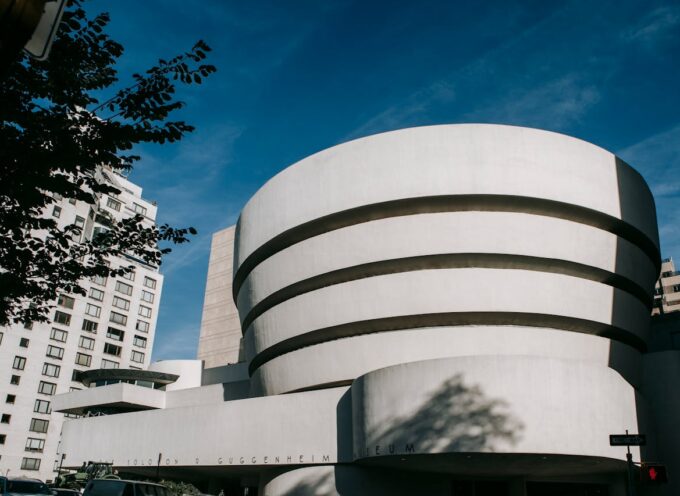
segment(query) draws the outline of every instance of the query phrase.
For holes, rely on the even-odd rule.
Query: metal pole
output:
[[[627,461],[628,485],[627,483],[628,491],[628,496],[635,496],[634,479],[634,472],[633,470],[634,466],[631,452],[630,451],[630,445],[627,445],[627,453],[626,457]],[[626,430],[626,434],[628,434],[628,430]]]
[[[159,476],[159,472],[162,455],[163,454],[159,452],[157,464],[156,475],[156,481],[159,482],[160,482]]]
[[[59,481],[62,479],[60,479],[62,471],[63,462],[66,456],[66,454],[64,453],[62,453],[60,459],[60,464],[59,466],[57,480]]]

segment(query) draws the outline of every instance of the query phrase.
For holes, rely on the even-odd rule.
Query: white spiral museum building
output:
[[[609,446],[609,434],[645,432],[648,446],[633,449],[633,460],[674,462],[673,436],[657,435],[658,419],[678,409],[675,397],[658,413],[645,373],[648,360],[662,372],[679,366],[678,351],[649,352],[651,303],[660,260],[654,199],[641,175],[613,154],[579,139],[539,130],[497,125],[450,125],[407,129],[363,138],[322,151],[287,168],[264,185],[244,207],[236,228],[232,290],[243,333],[242,364],[202,369],[200,361],[159,362],[151,368],[159,390],[124,382],[63,395],[55,403],[61,411],[80,414],[98,411],[110,414],[66,422],[60,448],[72,468],[87,460],[111,460],[120,471],[209,482],[205,491],[268,496],[297,495],[550,495],[554,494],[623,495],[626,489],[626,448]]]

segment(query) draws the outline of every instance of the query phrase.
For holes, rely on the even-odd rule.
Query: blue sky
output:
[[[680,1],[499,1],[471,2],[435,0],[404,1],[396,0],[179,1],[93,0],[85,5],[92,12],[109,11],[113,19],[107,31],[127,48],[118,65],[122,81],[161,58],[171,58],[203,38],[213,49],[210,60],[219,70],[202,85],[179,90],[187,106],[176,115],[196,126],[196,132],[179,144],[138,148],[143,158],[130,177],[144,188],[146,198],[159,202],[159,221],[198,228],[199,233],[189,245],[178,247],[163,263],[165,279],[153,359],[195,357],[199,329],[211,233],[234,223],[243,204],[270,177],[292,163],[319,150],[361,136],[404,127],[445,123],[488,122],[538,127],[577,136],[616,153],[642,173],[656,195],[663,256],[680,256]]]

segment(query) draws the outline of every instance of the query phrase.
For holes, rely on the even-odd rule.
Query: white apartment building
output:
[[[87,296],[61,295],[51,312],[49,323],[35,323],[26,327],[18,325],[0,329],[0,471],[2,475],[35,477],[44,480],[54,479],[58,466],[56,456],[64,414],[52,412],[51,403],[53,395],[83,388],[77,378],[78,372],[94,368],[146,368],[149,364],[154,335],[163,279],[157,268],[136,259],[126,257],[110,261],[112,265],[133,265],[135,270],[123,277],[97,278],[86,282]],[[88,239],[105,229],[106,219],[122,219],[139,213],[145,216],[148,225],[154,225],[157,210],[154,204],[142,198],[142,188],[109,170],[102,170],[97,173],[101,181],[111,184],[121,191],[117,196],[100,195],[96,207],[83,202],[61,198],[49,207],[45,214],[54,217],[60,228],[73,223],[82,227],[81,237]]]
[[[664,314],[680,310],[680,274],[676,269],[672,258],[667,258],[662,261],[660,277],[655,286],[653,315]]]

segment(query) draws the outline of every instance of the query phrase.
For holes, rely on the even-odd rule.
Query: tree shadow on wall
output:
[[[411,415],[393,417],[386,425],[376,432],[365,433],[370,455],[376,455],[375,451],[370,451],[371,445],[388,442],[387,446],[395,445],[394,450],[402,447],[402,454],[405,445],[412,444],[417,453],[464,452],[494,452],[500,447],[516,444],[523,429],[522,423],[510,413],[508,403],[502,399],[486,397],[479,385],[464,384],[462,374],[456,374],[445,382]]]
[[[395,415],[379,431],[366,433],[366,445],[362,453],[355,453],[355,459],[367,458],[376,459],[376,447],[380,455],[392,455],[442,453],[493,452],[514,444],[518,441],[524,428],[521,422],[510,413],[508,403],[501,399],[487,397],[478,385],[464,384],[462,374],[457,374],[446,381],[422,402],[411,415]],[[447,494],[449,481],[446,475],[422,472],[407,472],[376,467],[349,465],[337,465],[333,467],[320,467],[317,473],[310,471],[281,492],[277,492],[275,496],[355,496],[366,494],[397,496],[419,494]],[[352,432],[341,432],[338,438],[351,442]],[[346,403],[342,410],[351,409],[350,401],[340,401]],[[357,381],[352,387],[362,388],[361,382]],[[265,496],[273,496],[266,492]]]

